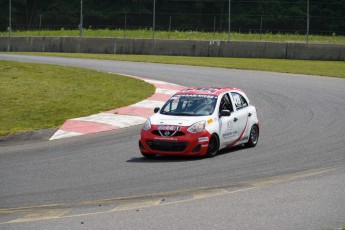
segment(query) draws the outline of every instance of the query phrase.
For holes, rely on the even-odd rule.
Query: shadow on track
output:
[[[130,159],[125,162],[132,163],[166,163],[177,162],[194,161],[212,159],[218,158],[216,157],[219,156],[227,154],[236,152],[246,148],[243,146],[237,146],[237,147],[225,149],[220,150],[217,155],[213,158],[208,158],[201,156],[175,156],[159,155],[153,158],[137,157],[133,157]]]

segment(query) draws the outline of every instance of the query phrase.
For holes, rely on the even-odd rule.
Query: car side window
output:
[[[231,94],[235,104],[237,110],[244,108],[248,106],[248,102],[247,101],[241,94],[234,92],[231,93]]]
[[[219,113],[223,110],[230,110],[228,111],[233,112],[232,104],[229,96],[227,92],[222,98],[221,100],[219,109]]]

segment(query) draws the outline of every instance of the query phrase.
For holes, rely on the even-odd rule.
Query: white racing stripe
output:
[[[61,129],[54,133],[54,135],[48,140],[55,140],[65,138],[73,137],[82,135],[84,134],[76,132],[61,130]]]
[[[93,115],[90,116],[72,119],[70,120],[76,120],[88,122],[94,122],[106,124],[121,128],[130,126],[135,125],[142,124],[144,123],[146,119],[142,117],[136,116],[125,115],[121,115],[106,113],[101,113]]]

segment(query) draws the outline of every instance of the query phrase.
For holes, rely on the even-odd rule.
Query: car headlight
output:
[[[199,122],[198,122],[190,126],[187,130],[187,131],[191,133],[195,133],[200,132],[204,130],[206,125],[206,121],[201,121]]]
[[[150,129],[151,129],[151,124],[150,119],[147,119],[144,124],[142,129],[146,131]]]

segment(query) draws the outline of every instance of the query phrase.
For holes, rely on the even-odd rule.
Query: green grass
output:
[[[252,41],[275,42],[293,42],[306,43],[306,36],[298,34],[279,34],[265,33],[261,34],[255,33],[243,33],[231,32],[231,41]],[[226,32],[215,33],[209,32],[187,31],[155,31],[155,39],[176,39],[199,40],[228,40],[228,33]],[[145,30],[126,30],[116,29],[112,30],[108,29],[83,29],[83,37],[105,37],[128,38],[145,38],[152,39],[152,30],[149,29]],[[46,30],[38,31],[40,30],[24,31],[12,31],[11,35],[14,36],[80,36],[80,30],[68,30],[62,29],[60,30]],[[309,35],[308,42],[313,43],[341,44],[345,44],[345,36],[335,35],[337,34],[331,34],[329,35]],[[8,32],[0,32],[0,36],[4,37],[8,36]]]
[[[229,58],[207,57],[197,57],[175,56],[165,56],[143,55],[124,55],[102,54],[92,54],[70,53],[15,53],[18,54],[43,55],[48,56],[73,57],[74,58],[87,58],[107,60],[132,61],[137,62],[147,62],[158,63],[175,64],[199,66],[217,67],[234,69],[255,70],[287,73],[300,74],[345,78],[345,61],[320,61],[298,60],[276,59],[239,58]]]
[[[100,72],[79,68],[65,67],[52,65],[32,64],[22,63],[7,61],[0,61],[0,135],[5,135],[28,130],[33,130],[60,126],[66,119],[88,115],[132,104],[148,97],[154,93],[154,87],[143,81],[118,75]]]

